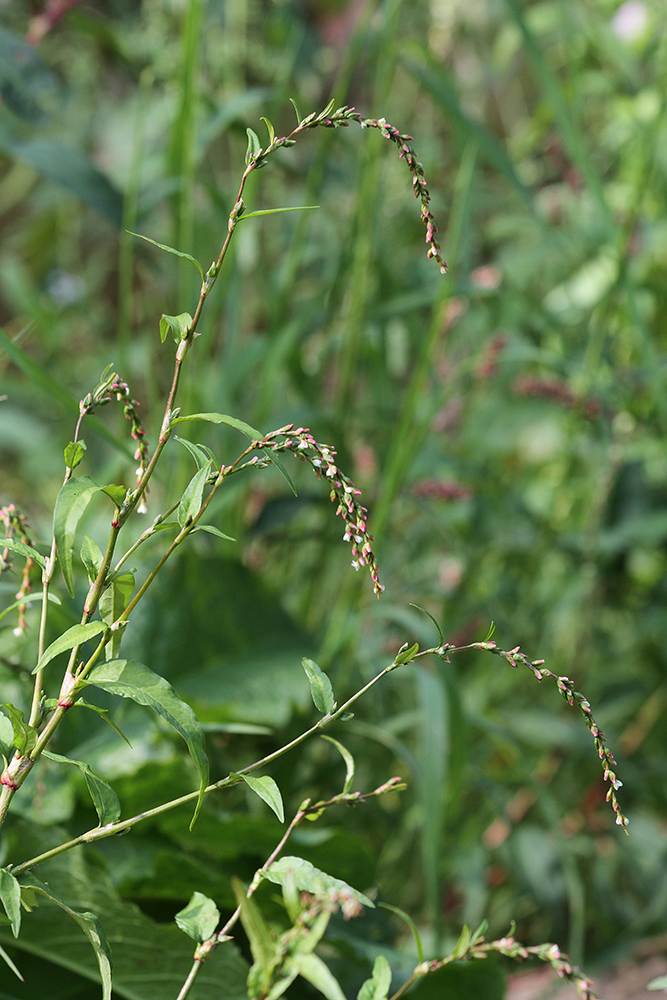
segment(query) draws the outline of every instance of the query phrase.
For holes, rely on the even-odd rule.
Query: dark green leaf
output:
[[[107,625],[103,622],[96,621],[83,624],[78,624],[70,627],[47,648],[33,670],[33,674],[42,669],[53,659],[62,652],[71,649],[100,634],[107,630]]]
[[[192,256],[186,253],[164,244],[162,244],[140,234],[128,231],[130,235],[137,237],[157,247],[162,250],[179,257],[190,261],[198,270],[203,280],[205,280],[205,277],[203,269],[200,263]]]
[[[208,779],[208,761],[206,756],[204,734],[200,724],[191,708],[180,700],[168,682],[141,663],[119,659],[95,667],[87,677],[86,682],[118,696],[131,699],[150,708],[171,725],[185,740],[200,777],[200,791],[194,815],[190,827],[194,824],[200,809]]]
[[[209,461],[194,475],[184,492],[177,511],[177,517],[180,527],[184,528],[189,525],[199,512],[202,506],[204,489],[208,478],[212,470],[212,463]]]
[[[357,995],[357,1000],[386,1000],[391,984],[391,970],[387,961],[383,955],[378,955],[375,961],[371,979],[366,980],[362,985]]]
[[[37,731],[25,721],[23,711],[17,708],[10,703],[6,703],[3,707],[8,713],[13,729],[13,745],[20,755],[27,756],[35,747],[37,740]]]
[[[170,329],[171,330],[174,342],[177,344],[186,337],[192,324],[192,318],[188,312],[174,316],[162,314],[159,326],[161,341],[163,344]]]
[[[214,902],[200,892],[195,891],[186,907],[178,912],[175,916],[176,924],[190,937],[199,943],[209,940],[215,931],[220,919],[220,913]]]
[[[67,467],[73,470],[81,462],[86,450],[86,446],[84,440],[80,440],[77,442],[70,442],[66,447],[64,451],[64,457]]]
[[[250,128],[246,128],[246,132],[248,140],[247,148],[245,158],[246,165],[250,164],[257,156],[261,151],[261,145],[257,134]]]
[[[88,535],[84,535],[81,546],[80,555],[81,560],[85,568],[91,583],[96,580],[103,562],[103,553],[92,537]]]
[[[315,895],[324,896],[339,892],[345,896],[351,896],[364,906],[374,908],[374,904],[364,894],[353,888],[343,881],[335,878],[320,870],[307,861],[297,857],[285,856],[262,870],[262,875],[270,881],[282,885],[288,873],[292,874],[298,890],[310,892]]]
[[[108,625],[118,620],[129,603],[135,587],[135,578],[133,572],[124,572],[115,576],[100,597],[99,606],[99,612],[103,621]],[[121,630],[115,630],[111,636],[111,640],[105,648],[106,660],[117,658],[123,634]]]
[[[116,507],[120,507],[123,503],[127,494],[127,490],[122,485],[111,484],[101,488],[101,492],[108,496],[112,501]]]
[[[23,977],[15,964],[4,949],[0,945],[0,956],[7,965],[17,977],[19,980],[24,981],[24,977]]]
[[[74,597],[72,562],[75,536],[78,523],[93,495],[108,488],[96,484],[88,475],[77,478],[71,478],[63,485],[57,497],[54,512],[54,533],[57,554],[66,586],[70,596]]]
[[[21,891],[20,886],[16,878],[7,869],[0,869],[0,898],[6,914],[9,920],[14,938],[18,937],[21,923]]]
[[[328,677],[314,661],[308,658],[304,657],[301,662],[309,681],[311,689],[311,694],[316,708],[324,715],[330,713],[334,706],[335,702],[332,686]]]
[[[241,776],[248,785],[272,810],[278,818],[280,822],[284,822],[284,809],[282,797],[278,786],[274,779],[269,776],[256,776],[243,774]]]
[[[108,783],[94,772],[87,763],[56,754],[45,749],[42,755],[56,762],[68,764],[77,767],[84,775],[99,821],[100,826],[115,822],[119,818],[121,809],[117,795]]]

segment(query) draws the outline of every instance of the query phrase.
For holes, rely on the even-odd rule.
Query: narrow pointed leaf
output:
[[[200,776],[200,791],[194,815],[190,825],[191,829],[199,812],[208,780],[209,769],[205,749],[205,738],[201,725],[191,707],[180,700],[171,686],[167,681],[139,662],[120,659],[96,666],[86,678],[86,682],[118,696],[131,699],[150,708],[173,727],[184,739]]]
[[[62,652],[69,650],[106,631],[107,625],[103,622],[95,621],[82,624],[78,624],[70,627],[47,648],[33,670],[33,674],[44,668],[49,662]]]
[[[275,137],[275,131],[273,126],[271,122],[267,118],[262,116],[261,119],[265,124],[269,135],[270,144],[273,144]]]
[[[444,636],[441,628],[437,621],[432,614],[425,609],[418,605],[411,603],[410,605],[429,617],[435,626],[438,632],[439,638],[439,644],[441,647],[444,643]]]
[[[346,777],[343,792],[345,795],[350,789],[354,779],[355,769],[355,763],[352,754],[337,740],[327,735],[321,737],[335,746],[343,758],[346,766]]]
[[[95,581],[99,573],[103,560],[103,553],[92,537],[88,535],[84,535],[81,546],[80,553],[81,560],[85,568],[91,583]]]
[[[98,706],[88,703],[79,697],[76,703],[76,708],[87,708],[93,711],[101,717],[120,737],[131,749],[133,745],[116,724],[110,717],[108,709],[104,709]]]
[[[175,922],[188,936],[199,943],[209,940],[215,931],[220,919],[220,914],[216,904],[202,893],[195,891],[186,907],[175,915]]]
[[[331,683],[328,677],[314,661],[304,657],[301,662],[309,681],[311,689],[311,694],[316,708],[324,715],[328,714],[332,709],[335,703],[333,691]]]
[[[44,750],[42,755],[56,762],[68,764],[76,767],[84,774],[89,792],[99,819],[100,826],[115,822],[120,816],[121,809],[117,795],[108,783],[93,771],[87,763],[56,754],[50,751]]]
[[[379,906],[394,913],[403,919],[410,929],[416,944],[419,965],[424,961],[424,950],[422,940],[417,928],[413,920],[405,911],[394,905],[383,902],[379,902]]]
[[[210,460],[210,456],[206,454],[200,446],[196,445],[184,438],[174,435],[174,439],[180,443],[189,451],[196,463],[198,469],[200,469]]]
[[[7,965],[14,973],[21,982],[24,982],[24,978],[12,960],[3,948],[0,945],[0,956]]]
[[[297,857],[285,856],[261,871],[262,876],[274,883],[282,885],[287,876],[291,871],[298,890],[310,892],[315,895],[325,896],[339,892],[347,897],[351,896],[364,906],[374,908],[374,905],[368,897],[345,882],[327,874],[305,860]]]
[[[413,659],[415,655],[419,650],[419,644],[415,642],[412,646],[398,653],[395,659],[396,666],[402,665]]]
[[[347,1000],[338,982],[324,962],[315,954],[297,952],[291,959],[299,974],[309,982],[329,1000]]]
[[[18,937],[21,923],[21,890],[20,885],[16,878],[7,869],[0,869],[0,898],[6,914],[10,922],[13,935],[16,939]]]
[[[284,809],[282,797],[278,786],[274,779],[269,776],[260,776],[248,775],[242,774],[242,778],[248,785],[273,811],[282,824],[284,821]]]
[[[213,467],[210,461],[195,474],[186,488],[177,511],[177,518],[181,528],[185,528],[198,514],[202,506],[204,487]]]
[[[77,478],[71,478],[63,485],[57,497],[54,512],[54,533],[57,554],[66,586],[70,596],[74,596],[72,563],[73,559],[73,549],[78,523],[93,495],[109,487],[97,485],[88,475]]]
[[[103,1000],[111,1000],[111,972],[112,968],[110,948],[102,927],[96,916],[92,913],[73,910],[59,895],[57,895],[48,884],[43,882],[30,872],[20,877],[19,881],[22,887],[31,889],[51,900],[72,917],[80,927],[90,942],[95,952],[102,981],[103,993]]]
[[[253,899],[247,896],[245,888],[237,878],[232,878],[231,882],[237,904],[240,908],[240,919],[249,941],[254,962],[261,967],[265,967],[273,956],[276,948],[271,932]]]
[[[244,213],[238,220],[241,221],[255,217],[263,216],[287,212],[319,209],[320,205],[310,205],[308,206],[296,206],[282,207],[273,209],[259,210]]]
[[[386,1000],[391,984],[391,970],[387,961],[383,955],[378,955],[375,960],[372,977],[363,983],[357,995],[357,1000]]]
[[[472,937],[469,925],[464,925],[459,938],[451,953],[451,957],[455,960],[463,958],[467,951]]]
[[[16,554],[24,558],[31,558],[43,568],[45,568],[46,562],[45,558],[31,546],[27,545],[18,539],[10,538],[0,538],[0,549],[7,549]]]
[[[193,530],[198,531],[204,531],[228,541],[236,542],[236,539],[226,534],[213,525],[200,524]]]
[[[128,231],[129,234],[139,238],[155,246],[164,251],[179,257],[190,261],[198,270],[203,280],[205,280],[204,272],[200,263],[191,255],[164,244],[160,243],[140,234]]]
[[[129,603],[135,587],[135,578],[133,573],[128,571],[115,576],[100,597],[99,606],[99,613],[104,622],[109,625],[118,620]],[[105,660],[118,658],[123,634],[122,630],[115,630],[105,648]]]
[[[32,594],[27,594],[19,600],[15,601],[6,608],[0,613],[0,620],[10,613],[13,610],[20,606],[31,603],[43,601],[43,593],[34,593]],[[61,601],[56,595],[48,594],[48,600],[57,605],[61,605]]]
[[[300,111],[295,100],[289,97],[290,102],[295,110],[296,115],[298,124],[301,124],[302,118]]]

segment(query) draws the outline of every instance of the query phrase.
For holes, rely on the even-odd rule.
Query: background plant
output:
[[[90,152],[127,195],[125,225],[209,260],[235,192],[236,165],[260,113],[278,122],[289,93],[303,106],[326,102],[336,61],[343,54],[336,98],[380,111],[416,136],[440,219],[452,210],[446,244],[452,268],[444,285],[418,248],[424,236],[404,187],[404,168],[377,137],[330,135],[292,152],[301,172],[262,171],[256,205],[321,204],[320,212],[288,215],[239,232],[238,255],[214,294],[187,410],[241,413],[256,427],[279,426],[295,418],[335,445],[370,506],[392,600],[359,605],[326,499],[313,490],[288,507],[282,479],[259,481],[229,500],[228,532],[239,539],[245,567],[215,558],[185,564],[154,602],[178,608],[157,648],[172,680],[206,720],[247,727],[248,692],[239,679],[226,691],[211,683],[224,659],[242,676],[259,607],[274,669],[281,653],[283,703],[255,700],[258,725],[293,725],[303,699],[299,660],[305,650],[340,682],[370,676],[409,629],[426,644],[428,623],[405,609],[414,600],[445,622],[447,637],[479,636],[494,617],[501,637],[543,654],[552,670],[577,678],[607,730],[620,734],[634,830],[628,843],[609,840],[594,760],[582,767],[570,714],[555,722],[539,686],[518,686],[513,671],[443,664],[440,674],[395,674],[391,689],[353,722],[364,729],[360,768],[410,777],[408,824],[397,824],[391,811],[376,813],[330,837],[353,885],[383,884],[388,897],[415,914],[422,899],[445,930],[489,915],[494,935],[502,935],[514,914],[521,940],[560,940],[579,958],[660,929],[664,906],[662,742],[662,538],[660,274],[662,12],[650,7],[645,33],[630,39],[603,3],[480,7],[367,5],[351,43],[341,51],[320,43],[332,23],[316,11],[309,22],[288,5],[270,7],[262,22],[241,4],[238,18],[192,3],[187,16],[154,7],[105,19],[81,7],[42,40],[39,52],[54,78],[30,72],[43,102],[42,120],[5,116],[2,284],[8,332],[29,379],[12,378],[12,399],[3,405],[3,502],[13,497],[41,538],[48,534],[48,508],[60,475],[60,450],[46,445],[56,423],[64,448],[72,424],[54,417],[89,389],[90,373],[113,359],[150,420],[166,381],[155,338],[128,335],[154,325],[155,307],[177,313],[194,270],[122,236],[91,213],[38,179],[36,139]],[[144,863],[117,873],[122,888],[154,915],[172,913],[186,901],[192,886],[160,877],[179,839],[167,823],[146,833]],[[175,749],[156,738],[144,751],[146,785],[177,781],[162,760]],[[207,677],[179,677],[183,653],[196,639],[182,628],[198,608],[203,625],[195,633]],[[86,808],[73,773],[51,799],[51,821]],[[229,647],[221,651],[206,628],[210,600],[230,618]],[[96,452],[94,478],[110,483],[123,462],[111,449]],[[269,737],[218,733],[219,754],[236,756],[239,742]],[[331,762],[315,749],[302,772],[318,784]],[[277,613],[256,580],[279,589],[288,617]],[[193,469],[186,451],[171,473],[184,486]],[[271,274],[270,297],[255,291],[252,274]],[[144,648],[155,647],[158,631],[146,610]],[[91,739],[83,730],[59,749],[68,753]],[[133,298],[128,295],[133,253],[140,255]],[[9,628],[3,656],[21,660]],[[29,18],[17,4],[14,28],[21,35]],[[78,176],[76,189],[106,205]],[[269,102],[250,89],[264,84],[272,90]],[[135,766],[113,750],[118,771]],[[284,790],[293,776],[275,773]],[[398,869],[412,876],[393,884]]]

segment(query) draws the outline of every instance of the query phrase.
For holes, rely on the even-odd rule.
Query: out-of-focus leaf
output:
[[[374,908],[372,901],[366,896],[343,881],[335,878],[320,870],[309,862],[301,858],[289,856],[285,856],[262,870],[262,875],[270,881],[282,885],[289,872],[299,890],[310,892],[315,895],[327,896],[333,893],[352,897],[364,906]]]
[[[0,899],[6,914],[9,920],[14,937],[18,937],[21,923],[21,890],[20,885],[15,876],[5,869],[0,869]]]
[[[383,955],[378,955],[375,960],[372,977],[363,983],[357,995],[357,1000],[386,1000],[391,984],[391,970],[387,961]]]

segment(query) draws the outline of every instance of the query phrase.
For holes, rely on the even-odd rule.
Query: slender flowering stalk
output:
[[[561,952],[556,944],[544,943],[540,945],[525,947],[511,935],[504,938],[487,943],[482,941],[473,945],[468,954],[473,958],[483,958],[490,953],[497,953],[519,961],[531,957],[537,958],[541,961],[550,964],[560,978],[575,985],[579,996],[583,1000],[597,1000],[597,994],[592,991],[593,983],[577,966],[572,964],[567,954]]]
[[[6,539],[16,540],[17,536],[26,548],[25,561],[21,576],[21,586],[16,594],[18,619],[17,625],[13,631],[16,636],[22,635],[26,628],[26,604],[22,601],[32,590],[30,579],[30,572],[34,565],[34,561],[29,551],[35,546],[29,535],[27,517],[19,512],[13,503],[6,506],[0,507],[0,524],[4,527]],[[0,575],[12,566],[12,552],[0,543]]]

